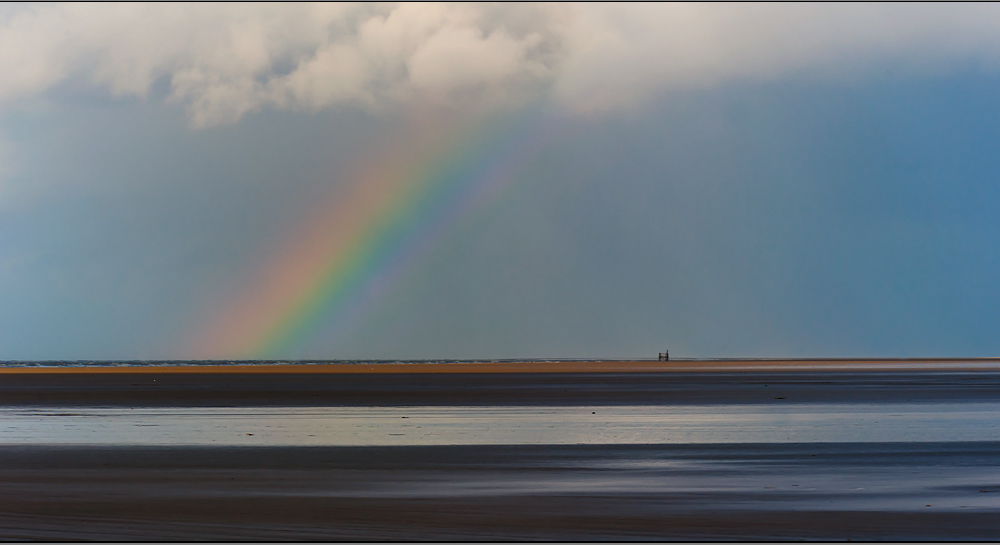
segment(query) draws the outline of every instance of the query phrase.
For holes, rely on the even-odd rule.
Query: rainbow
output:
[[[192,344],[192,355],[199,358],[292,358],[316,329],[332,318],[343,325],[374,305],[418,257],[430,251],[457,220],[487,203],[535,155],[552,131],[550,122],[520,118],[476,118],[462,122],[423,119],[412,120],[407,128],[354,169],[347,183],[338,183],[262,262],[240,289],[234,299],[213,313]]]

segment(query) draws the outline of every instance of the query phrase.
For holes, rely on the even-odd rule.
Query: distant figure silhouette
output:
[[[658,357],[658,361],[669,361],[669,352],[667,351],[668,352],[659,353]]]

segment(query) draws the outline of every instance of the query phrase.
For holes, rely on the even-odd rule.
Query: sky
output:
[[[1000,6],[983,4],[378,4],[40,4],[0,5],[0,360],[153,359],[357,359],[648,358],[668,349],[673,357],[1000,357]]]

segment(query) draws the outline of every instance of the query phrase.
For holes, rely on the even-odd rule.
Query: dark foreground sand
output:
[[[1000,530],[998,509],[987,502],[1000,493],[995,467],[1000,460],[1000,445],[993,443],[942,444],[712,445],[565,446],[285,448],[9,448],[0,450],[0,536],[10,539],[186,540],[251,539],[274,540],[342,539],[413,540],[542,539],[570,540],[709,539],[997,540]]]
[[[348,447],[178,447],[35,445],[0,445],[0,539],[186,540],[311,540],[679,539],[1000,540],[1000,442],[941,443],[856,443],[665,445],[535,445]],[[1000,398],[1000,370],[958,368],[910,370],[874,365],[860,371],[847,366],[777,366],[764,370],[725,365],[704,369],[646,367],[617,372],[598,367],[516,372],[444,372],[407,366],[404,372],[307,372],[282,368],[244,370],[200,368],[196,373],[170,369],[0,372],[0,406],[219,407],[429,405],[697,405],[762,404],[786,406],[794,417],[796,404],[827,402],[869,404],[994,402]]]

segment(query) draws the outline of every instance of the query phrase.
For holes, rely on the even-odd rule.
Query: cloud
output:
[[[856,4],[511,4],[165,4],[8,5],[0,15],[0,108],[40,94],[76,78],[118,97],[148,97],[155,81],[168,78],[171,102],[184,106],[194,127],[231,123],[264,107],[312,110],[349,105],[377,109],[419,100],[503,101],[541,94],[572,110],[608,110],[639,104],[647,97],[671,88],[699,88],[738,78],[771,78],[797,72],[817,77],[848,77],[884,63],[907,70],[938,70],[962,58],[993,69],[1000,53],[1000,7],[994,5]]]
[[[638,6],[596,5],[574,12],[572,19],[561,28],[562,52],[552,91],[562,102],[581,108],[611,108],[629,104],[659,90],[672,87],[701,88],[738,78],[771,78],[797,72],[816,77],[845,77],[887,62],[910,69],[936,68],[959,57],[994,63],[1000,50],[1000,11],[996,6],[945,5],[771,4],[731,4],[649,4]]]

